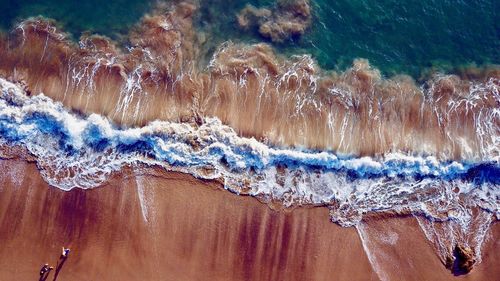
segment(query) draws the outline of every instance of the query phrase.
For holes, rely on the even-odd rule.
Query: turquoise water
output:
[[[106,35],[116,39],[120,35],[126,34],[129,28],[135,24],[144,14],[150,10],[152,1],[111,0],[107,1],[91,0],[74,1],[62,0],[0,0],[0,26],[3,30],[7,30],[11,29],[13,24],[26,18],[39,15],[57,20],[58,24],[66,31],[71,33],[77,39],[83,32],[88,31]]]
[[[485,64],[486,63],[499,63],[500,37],[500,29],[498,14],[500,1],[467,1],[447,0],[403,1],[394,0],[372,1],[335,1],[322,1],[330,4],[315,4],[319,20],[322,24],[317,25],[306,39],[303,45],[310,49],[313,44],[317,46],[312,53],[324,59],[326,67],[333,67],[337,64],[344,66],[350,63],[353,57],[368,57],[375,65],[388,71],[417,73],[420,69],[434,65],[447,65],[456,66],[467,63]],[[321,36],[325,40],[318,40]]]
[[[456,67],[472,64],[480,65],[500,63],[500,1],[490,0],[478,1],[436,0],[410,1],[384,0],[373,1],[367,0],[310,1],[314,16],[312,25],[308,33],[301,38],[274,45],[280,52],[287,54],[309,53],[313,55],[322,67],[329,69],[343,69],[349,66],[354,58],[366,58],[388,75],[399,73],[407,73],[417,77],[421,71],[430,67],[435,67],[450,71]],[[135,1],[116,0],[104,1],[90,0],[86,1],[34,0],[22,1],[0,0],[0,5],[4,8],[0,12],[0,25],[5,29],[11,28],[12,23],[26,17],[38,15],[54,18],[68,31],[77,36],[87,30],[116,38],[123,34],[151,8],[153,1]],[[209,48],[213,49],[220,43],[227,40],[249,42],[267,41],[254,30],[242,31],[237,28],[235,14],[248,3],[257,6],[272,6],[275,1],[269,0],[236,1],[218,0],[201,0],[201,12],[196,20],[198,28],[212,35]]]
[[[494,10],[499,1],[450,1],[446,0],[432,1],[407,1],[414,4],[400,5],[401,1],[388,0],[375,4],[368,5],[366,1],[351,1],[357,4],[346,4],[350,1],[334,1],[331,7],[319,9],[320,18],[325,18],[325,25],[330,32],[326,33],[323,25],[319,30],[315,30],[312,36],[319,36],[323,32],[327,39],[320,42],[318,55],[326,57],[327,61],[336,61],[341,64],[348,63],[353,56],[367,57],[376,65],[381,67],[387,64],[400,72],[406,69],[411,72],[415,72],[422,68],[435,64],[446,64],[459,65],[465,63],[475,63],[479,64],[499,62],[499,19]],[[325,52],[321,50],[334,50],[334,52]],[[348,45],[349,40],[354,43]]]
[[[431,67],[438,67],[448,71],[454,68],[469,64],[500,64],[500,1],[491,0],[479,1],[435,0],[411,1],[385,0],[319,0],[310,2],[314,15],[312,26],[308,33],[298,40],[274,45],[281,51],[289,54],[304,53],[311,53],[323,67],[328,69],[345,68],[349,66],[354,58],[367,58],[374,65],[387,74],[407,73],[417,77],[421,70]],[[205,5],[206,22],[218,21],[215,30],[220,31],[219,40],[230,38],[237,41],[241,38],[253,41],[262,41],[256,30],[242,36],[240,31],[234,28],[236,24],[233,15],[248,2],[256,6],[269,6],[274,1],[237,1],[229,3],[223,0],[202,1]]]

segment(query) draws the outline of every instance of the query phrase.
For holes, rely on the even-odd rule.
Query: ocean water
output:
[[[0,5],[3,9],[0,13],[0,25],[3,30],[10,30],[16,23],[30,17],[42,16],[56,20],[58,24],[73,36],[76,41],[83,32],[97,33],[109,36],[116,39],[122,34],[128,33],[129,28],[135,24],[144,14],[150,10],[152,1],[129,1],[125,0],[103,1],[80,1],[58,0],[1,0]]]
[[[233,1],[211,0],[201,0],[196,26],[208,34],[209,42],[206,47],[213,52],[220,43],[229,40],[237,42],[269,42],[282,54],[312,54],[316,61],[325,69],[344,69],[352,64],[354,58],[365,58],[387,75],[406,73],[417,78],[430,68],[449,72],[462,67],[478,65],[500,64],[500,27],[499,2],[493,0],[477,1],[429,0],[404,3],[394,0],[371,1],[367,0],[340,1],[318,0],[310,1],[313,15],[311,26],[303,36],[280,43],[273,43],[260,36],[255,28],[244,32],[237,27],[236,15],[247,3],[259,7],[273,7],[277,2],[270,0]],[[0,11],[0,26],[5,30],[9,30],[16,22],[31,16],[42,16],[55,19],[63,28],[77,38],[85,31],[102,34],[117,39],[128,32],[129,28],[139,21],[142,15],[154,6],[155,1],[129,1],[121,0],[105,1],[23,0],[25,1],[1,0],[0,7],[9,7]]]

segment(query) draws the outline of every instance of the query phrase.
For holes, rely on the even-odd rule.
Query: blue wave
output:
[[[403,209],[437,219],[467,220],[471,208],[480,208],[494,214],[500,219],[500,166],[496,155],[480,161],[441,161],[433,156],[410,155],[401,153],[388,153],[379,157],[359,157],[339,155],[331,151],[318,151],[270,146],[251,138],[244,138],[215,118],[207,118],[201,126],[157,121],[140,128],[121,128],[112,124],[102,116],[93,114],[86,117],[68,112],[62,105],[42,95],[29,97],[16,85],[0,79],[0,149],[4,146],[20,145],[35,156],[41,174],[48,183],[63,190],[98,187],[105,182],[110,174],[129,164],[135,170],[136,164],[157,165],[169,170],[181,171],[204,179],[223,178],[225,188],[237,194],[243,193],[269,200],[279,200],[285,206],[308,204],[325,204],[329,206],[332,220],[343,226],[355,226],[366,213],[393,210],[397,212]]]
[[[0,114],[0,138],[11,144],[28,144],[35,139],[49,139],[58,144],[57,149],[61,152],[70,155],[83,152],[102,153],[108,150],[113,150],[123,154],[140,154],[165,162],[171,165],[184,167],[222,164],[233,172],[243,172],[248,169],[258,171],[274,166],[299,167],[309,169],[340,172],[348,174],[352,178],[369,178],[394,177],[419,179],[428,178],[436,178],[448,180],[460,179],[472,182],[500,184],[500,166],[495,162],[477,162],[437,161],[435,157],[410,156],[399,154],[393,154],[377,159],[366,157],[353,157],[339,156],[332,152],[286,149],[266,146],[251,139],[240,138],[233,133],[227,136],[220,135],[202,143],[198,149],[189,146],[184,136],[160,131],[150,132],[149,128],[126,129],[111,125],[109,122],[97,123],[88,118],[84,118],[65,112],[60,104],[53,104],[57,110],[46,111],[42,105],[39,111],[31,111],[23,113],[23,104],[3,102]],[[67,122],[68,116],[80,122],[79,134],[72,133]],[[23,118],[14,118],[5,113],[16,109]],[[138,132],[132,137],[126,137],[132,131]],[[220,122],[215,126],[224,126]],[[80,142],[79,146],[75,144],[76,140]],[[67,116],[60,116],[63,111]]]

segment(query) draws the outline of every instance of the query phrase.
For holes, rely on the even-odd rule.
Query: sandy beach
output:
[[[453,280],[493,280],[494,276],[500,276],[498,242],[500,227],[494,224],[483,248],[483,261],[468,275],[455,277],[442,265],[413,217],[375,219],[365,222],[358,228],[343,228],[329,221],[327,208],[301,208],[290,211],[275,211],[251,197],[236,195],[221,189],[217,183],[200,181],[188,175],[176,173],[162,173],[135,175],[133,171],[124,171],[105,186],[91,190],[74,190],[67,192],[48,186],[40,176],[35,165],[18,160],[1,160],[0,165],[0,242],[0,280],[38,280],[38,271],[45,262],[55,265],[62,246],[71,247],[71,255],[60,270],[57,280]],[[53,280],[54,271],[48,279]]]

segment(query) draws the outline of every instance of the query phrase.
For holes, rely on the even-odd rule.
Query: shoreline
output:
[[[250,196],[238,196],[221,189],[217,183],[198,180],[189,175],[169,172],[152,175],[134,176],[133,171],[126,170],[112,178],[108,185],[96,189],[64,191],[48,186],[39,175],[36,165],[19,160],[1,160],[0,165],[6,172],[0,179],[3,184],[0,190],[0,239],[5,245],[0,251],[0,278],[25,280],[37,278],[39,268],[44,262],[55,263],[61,246],[71,247],[71,255],[58,278],[76,280],[200,280],[209,278],[213,280],[335,280],[372,280],[402,278],[409,280],[453,280],[456,278],[443,266],[413,217],[388,217],[365,220],[361,228],[343,228],[330,222],[327,208],[299,208],[289,211],[275,211]],[[461,277],[467,280],[486,280],[500,274],[495,262],[499,258],[497,237],[500,233],[499,223],[493,223],[483,248],[483,260],[469,274]],[[388,241],[381,233],[392,233]]]

